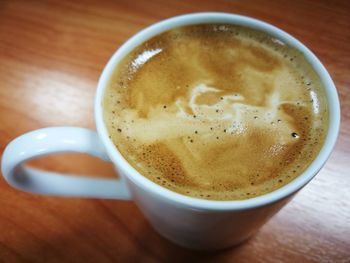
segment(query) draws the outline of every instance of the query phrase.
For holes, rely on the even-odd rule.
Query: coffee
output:
[[[234,200],[245,199],[265,194],[283,186],[297,177],[308,167],[320,151],[328,128],[328,113],[325,93],[318,76],[302,54],[294,48],[263,32],[245,27],[225,24],[204,24],[176,28],[154,37],[137,47],[121,61],[115,71],[105,92],[103,104],[105,122],[111,139],[127,161],[144,176],[156,183],[169,189],[185,195],[212,200]]]

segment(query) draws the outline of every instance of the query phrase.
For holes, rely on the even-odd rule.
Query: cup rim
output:
[[[206,12],[202,13],[193,13],[172,17],[156,23],[147,27],[131,37],[113,54],[103,70],[98,83],[95,100],[95,118],[97,130],[111,160],[124,175],[130,180],[141,188],[170,202],[193,209],[208,210],[212,211],[225,210],[229,211],[250,209],[274,203],[291,195],[299,190],[309,182],[318,172],[323,166],[329,157],[335,145],[339,131],[340,121],[340,106],[337,91],[333,82],[328,72],[318,58],[305,46],[298,40],[284,31],[272,25],[257,19],[245,16],[235,14],[215,12]],[[119,61],[135,48],[145,41],[152,37],[170,29],[186,25],[201,24],[205,23],[226,23],[240,25],[254,28],[263,31],[296,48],[301,51],[319,76],[324,86],[328,103],[329,117],[329,125],[326,137],[322,147],[318,155],[305,171],[293,180],[284,186],[266,194],[258,196],[253,198],[241,200],[230,200],[222,201],[201,199],[184,195],[170,190],[155,183],[139,173],[131,164],[129,164],[109,138],[107,129],[104,123],[102,104],[103,95],[113,71]]]

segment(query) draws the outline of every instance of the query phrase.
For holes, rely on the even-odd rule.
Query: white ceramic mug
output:
[[[291,196],[303,187],[314,177],[324,164],[329,156],[335,144],[339,129],[340,121],[340,110],[338,96],[333,82],[325,68],[312,52],[297,40],[288,34],[273,26],[258,20],[238,15],[221,13],[195,13],[171,18],[153,25],[136,34],[117,50],[104,69],[98,83],[95,105],[95,116],[97,132],[87,129],[71,127],[55,127],[37,130],[23,135],[12,141],[5,149],[2,160],[2,173],[7,182],[12,186],[24,191],[46,195],[71,196],[133,200],[158,232],[165,237],[180,245],[196,249],[220,249],[240,243],[248,238],[284,205],[289,201]],[[300,50],[318,73],[324,85],[328,102],[329,116],[329,129],[323,146],[317,157],[301,175],[288,184],[270,193],[246,200],[232,201],[213,201],[194,198],[176,193],[156,184],[140,174],[126,161],[109,138],[103,119],[102,101],[105,88],[114,70],[123,57],[143,42],[156,35],[173,28],[187,25],[204,23],[223,23],[241,25],[264,31],[282,41]],[[30,169],[24,165],[25,161],[45,155],[64,152],[74,152],[87,153],[114,163],[121,180],[70,176]]]

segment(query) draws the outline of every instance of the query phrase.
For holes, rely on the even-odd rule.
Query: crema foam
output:
[[[141,174],[154,182],[171,190],[188,196],[214,200],[233,200],[246,199],[265,194],[283,186],[297,177],[308,167],[320,151],[327,131],[328,115],[325,93],[318,76],[303,55],[294,48],[263,32],[244,27],[224,24],[206,24],[182,27],[163,33],[148,40],[136,48],[119,63],[105,92],[103,104],[105,122],[112,140],[125,159]]]

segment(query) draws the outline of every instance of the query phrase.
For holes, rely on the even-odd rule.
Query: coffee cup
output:
[[[158,233],[175,243],[189,248],[210,250],[226,248],[240,243],[252,236],[264,223],[276,213],[303,187],[315,176],[325,163],[335,144],[339,130],[340,120],[340,108],[336,89],[333,82],[326,69],[312,52],[292,36],[277,28],[259,20],[243,16],[223,13],[195,13],[171,18],[155,24],[141,31],[130,39],[115,52],[105,67],[99,79],[95,101],[95,118],[97,131],[73,127],[52,127],[29,132],[13,140],[5,149],[2,160],[2,173],[5,179],[12,187],[28,192],[46,195],[117,199],[134,201]],[[184,195],[170,190],[153,182],[138,172],[123,156],[110,139],[107,127],[103,117],[103,108],[102,103],[105,91],[113,72],[123,58],[142,43],[155,36],[172,29],[184,26],[210,23],[217,24],[229,24],[247,27],[262,31],[291,46],[300,51],[311,65],[319,77],[325,90],[328,112],[328,127],[323,144],[317,156],[306,169],[292,181],[274,191],[248,199],[227,201],[207,200]],[[61,174],[38,170],[26,167],[25,161],[46,155],[65,152],[86,153],[113,163],[121,179],[106,179],[90,177],[65,176]]]

